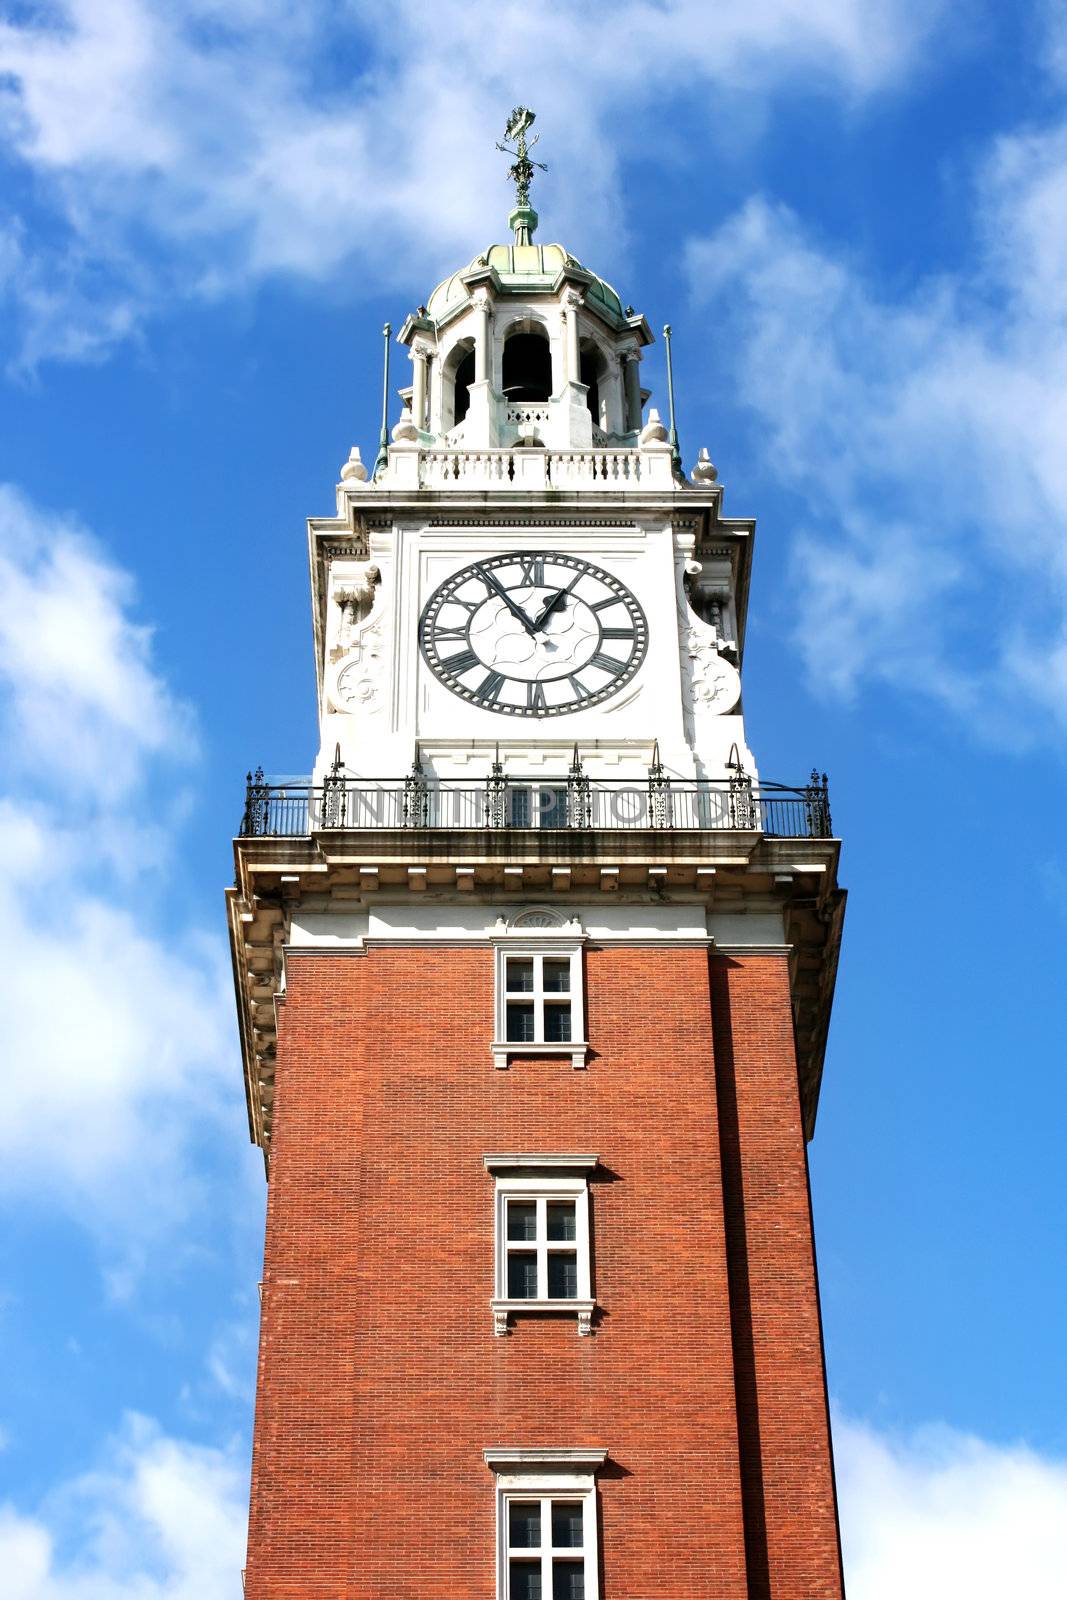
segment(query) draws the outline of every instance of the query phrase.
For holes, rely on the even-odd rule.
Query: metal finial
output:
[[[528,141],[526,136],[535,119],[535,113],[527,107],[519,106],[512,110],[505,129],[504,142],[497,142],[497,149],[516,158],[508,170],[508,177],[514,182],[516,190],[516,206],[510,214],[508,221],[514,232],[516,245],[529,245],[539,218],[530,203],[530,185],[536,169],[547,170],[546,164],[530,159],[529,151],[539,142],[539,135],[535,135]]]

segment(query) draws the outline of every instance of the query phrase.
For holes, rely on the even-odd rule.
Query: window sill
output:
[[[591,1319],[596,1306],[595,1299],[559,1298],[553,1299],[511,1298],[493,1298],[490,1303],[494,1321],[494,1334],[500,1336],[508,1334],[508,1316],[519,1313],[562,1312],[576,1315],[578,1336],[586,1336],[592,1334]]]
[[[491,1045],[494,1066],[499,1069],[508,1069],[512,1057],[570,1056],[573,1069],[581,1070],[586,1067],[588,1044],[585,1040],[558,1042],[523,1042],[494,1040]]]

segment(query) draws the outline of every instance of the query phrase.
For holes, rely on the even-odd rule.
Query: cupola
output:
[[[639,365],[643,348],[654,341],[645,317],[623,304],[615,289],[559,244],[534,242],[538,218],[528,199],[533,168],[526,136],[534,114],[519,107],[509,121],[507,136],[515,141],[512,171],[518,200],[508,219],[514,235],[511,243],[494,244],[436,286],[426,304],[406,319],[397,337],[409,350],[413,368],[411,387],[402,391],[406,413],[394,435],[429,446],[471,449],[538,445],[557,450],[578,450],[600,445],[637,448],[648,392],[641,387]]]

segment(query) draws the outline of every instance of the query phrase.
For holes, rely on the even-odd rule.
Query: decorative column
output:
[[[566,290],[562,297],[565,325],[566,380],[575,384],[580,383],[580,360],[578,322],[578,309],[585,302],[582,294],[574,290]]]
[[[625,405],[624,427],[628,431],[640,430],[642,423],[642,414],[639,369],[641,354],[637,347],[633,345],[620,351],[620,356],[623,366]]]
[[[586,450],[593,446],[593,419],[588,409],[586,389],[581,385],[581,366],[578,312],[584,301],[583,293],[568,287],[561,296],[563,324],[563,382],[561,389],[562,404],[554,417],[551,443],[564,450]]]
[[[493,367],[492,326],[493,296],[484,286],[473,293],[474,378],[469,387],[469,406],[463,429],[463,438],[467,447],[480,448],[492,447],[498,444],[502,408],[493,391]]]
[[[428,362],[433,352],[432,346],[425,339],[415,339],[411,349],[411,357],[413,364],[413,387],[411,405],[413,422],[420,431],[426,429],[426,417]]]
[[[475,382],[484,383],[489,376],[490,326],[491,301],[488,292],[483,289],[476,292],[473,298],[478,317],[475,334]]]

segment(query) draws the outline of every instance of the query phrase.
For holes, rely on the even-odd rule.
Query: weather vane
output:
[[[517,243],[528,244],[538,219],[530,204],[530,186],[536,168],[547,172],[547,164],[531,160],[529,152],[539,141],[539,134],[528,141],[526,136],[535,119],[535,112],[520,105],[511,112],[505,129],[504,142],[497,142],[497,149],[515,158],[508,170],[508,177],[514,182],[516,189],[516,207],[509,218],[509,223],[514,229]]]

